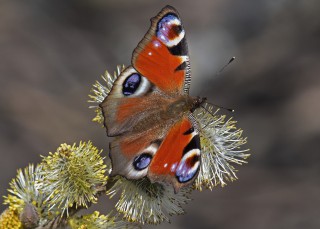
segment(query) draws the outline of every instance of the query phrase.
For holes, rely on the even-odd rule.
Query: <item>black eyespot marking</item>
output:
[[[172,28],[175,33],[175,34],[179,35],[183,30],[183,27],[180,25],[175,25],[177,26],[173,26]]]
[[[134,159],[133,165],[136,170],[140,171],[148,167],[151,161],[152,156],[150,154],[144,153],[138,156]]]
[[[194,129],[192,126],[190,129],[183,133],[183,135],[188,135],[192,133],[193,131],[194,133]]]
[[[200,161],[200,155],[194,155],[191,159],[191,163],[193,166],[196,162]]]
[[[176,45],[172,47],[168,47],[169,50],[172,55],[183,56],[189,55],[188,54],[188,50],[187,43],[185,37],[183,37],[183,39]]]
[[[185,70],[187,66],[187,64],[185,61],[179,65],[175,70],[176,71]]]
[[[202,150],[201,149],[200,143],[200,139],[199,135],[195,135],[192,139],[184,149],[183,151],[183,155],[184,155],[190,151],[196,149]]]
[[[141,76],[139,74],[135,73],[133,73],[133,74],[127,77],[123,84],[122,92],[124,96],[129,96],[135,93],[135,92],[138,88],[141,82]]]

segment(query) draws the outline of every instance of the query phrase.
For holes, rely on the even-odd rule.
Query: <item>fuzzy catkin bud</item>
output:
[[[23,228],[28,229],[32,229],[38,226],[39,222],[39,216],[37,212],[35,207],[31,204],[27,203],[23,209],[20,215],[20,220],[23,226]]]

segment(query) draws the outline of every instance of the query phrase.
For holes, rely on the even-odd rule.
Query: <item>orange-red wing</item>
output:
[[[132,61],[133,67],[140,73],[147,78],[162,91],[168,94],[181,94],[188,93],[190,82],[190,67],[187,46],[185,36],[185,32],[180,18],[177,11],[173,7],[167,6],[154,18],[151,21],[151,26],[147,33],[134,51]]]
[[[190,120],[186,117],[174,125],[167,134],[153,158],[149,168],[148,175],[151,181],[165,182],[172,184],[176,192],[180,189],[179,188],[192,182],[198,173],[200,166],[200,138],[198,132],[194,129]]]

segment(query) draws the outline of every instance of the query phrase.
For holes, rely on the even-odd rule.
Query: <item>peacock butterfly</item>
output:
[[[125,69],[116,80],[109,94],[100,105],[104,118],[104,124],[107,130],[107,135],[115,138],[110,144],[110,156],[112,164],[112,175],[121,175],[129,179],[137,179],[147,176],[151,182],[157,182],[171,184],[176,192],[182,187],[192,183],[200,170],[201,156],[200,133],[199,126],[192,113],[205,102],[205,98],[189,96],[189,90],[191,78],[187,43],[184,28],[177,10],[170,6],[165,6],[151,21],[151,27],[135,49],[132,58],[132,65]]]

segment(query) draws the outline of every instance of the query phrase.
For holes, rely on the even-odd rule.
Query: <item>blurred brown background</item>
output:
[[[195,192],[193,202],[186,206],[187,215],[172,217],[172,223],[158,226],[148,226],[144,228],[256,228],[320,228],[320,115],[320,63],[320,1],[280,0],[276,1],[260,0],[201,0],[197,1],[123,0],[104,1],[100,0],[28,1],[2,0],[0,4],[0,156],[1,179],[0,194],[5,196],[8,183],[16,174],[16,169],[41,161],[39,155],[53,151],[63,142],[71,143],[91,139],[96,146],[107,150],[106,131],[90,121],[94,115],[93,111],[88,109],[88,95],[92,84],[107,69],[112,72],[118,64],[129,65],[132,51],[150,26],[149,19],[167,4],[173,5],[181,14],[188,37],[193,77],[191,94],[207,96],[212,103],[234,108],[236,113],[232,114],[248,138],[248,145],[252,154],[247,165],[239,167],[238,180],[224,188],[216,187],[213,191]],[[214,75],[233,55],[238,58],[220,76]],[[108,202],[104,202],[97,207],[103,212]]]

